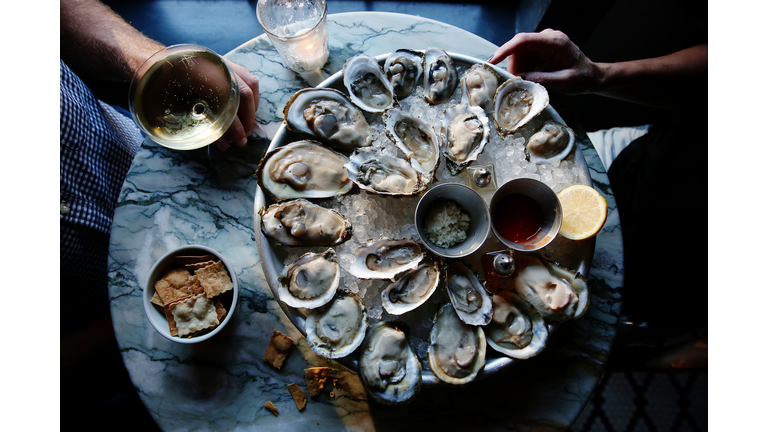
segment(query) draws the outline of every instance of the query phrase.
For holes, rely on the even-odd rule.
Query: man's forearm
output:
[[[162,44],[145,36],[125,21],[105,5],[95,0],[60,0],[60,56],[73,70],[84,76],[110,80],[129,81],[135,72],[148,57],[163,48]]]

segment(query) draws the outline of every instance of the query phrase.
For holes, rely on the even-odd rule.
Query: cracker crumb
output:
[[[331,369],[327,367],[316,367],[304,369],[307,386],[310,397],[315,397],[320,394],[325,384],[325,382]]]
[[[307,401],[307,397],[305,392],[297,385],[293,383],[289,383],[287,388],[293,398],[298,410],[301,411],[306,407]]]
[[[264,357],[264,361],[269,364],[278,369],[281,368],[294,341],[289,337],[276,330],[274,330],[268,347]]]
[[[275,416],[277,417],[278,415],[278,410],[271,401],[267,401],[264,406],[265,406],[265,408]]]

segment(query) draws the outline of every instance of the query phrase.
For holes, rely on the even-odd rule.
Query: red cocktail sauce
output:
[[[542,210],[538,203],[528,196],[521,194],[512,194],[501,199],[497,204],[494,210],[492,217],[495,227],[499,234],[509,241],[521,244],[533,239],[542,228],[544,223],[544,215]]]

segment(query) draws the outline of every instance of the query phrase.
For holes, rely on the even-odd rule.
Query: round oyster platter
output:
[[[547,160],[528,153],[525,145],[551,122],[566,124],[546,98],[540,113],[522,126],[497,124],[493,99],[478,110],[487,114],[487,135],[479,151],[457,163],[449,159],[440,140],[439,159],[431,170],[413,175],[413,188],[403,193],[393,194],[359,184],[343,188],[327,187],[338,192],[327,196],[312,195],[283,197],[265,190],[262,181],[256,192],[254,214],[256,245],[266,279],[282,309],[300,332],[314,335],[315,329],[307,330],[308,321],[340,334],[336,339],[354,344],[343,348],[344,356],[323,354],[359,371],[361,354],[369,349],[372,328],[381,333],[379,322],[404,331],[388,338],[406,346],[409,358],[416,354],[421,371],[421,381],[407,385],[409,391],[422,385],[463,384],[471,379],[452,381],[432,372],[439,355],[432,352],[434,333],[438,320],[449,322],[448,326],[462,325],[448,306],[454,300],[447,287],[446,274],[456,273],[449,264],[456,261],[458,267],[484,282],[483,255],[508,249],[491,233],[481,249],[466,258],[447,262],[424,251],[414,224],[414,211],[421,195],[428,189],[442,183],[470,183],[472,167],[490,167],[495,173],[495,183],[489,193],[514,178],[527,177],[542,181],[556,192],[574,184],[592,185],[586,161],[571,139],[568,149]],[[291,146],[306,147],[306,142],[329,149],[331,153],[316,157],[326,161],[346,158],[345,167],[360,178],[366,164],[394,156],[404,161],[418,159],[395,143],[387,122],[402,112],[431,124],[439,140],[446,139],[442,119],[462,105],[468,92],[462,76],[465,71],[481,66],[497,74],[494,86],[517,87],[520,80],[504,70],[461,54],[447,53],[460,78],[454,91],[440,100],[428,100],[424,87],[430,84],[422,78],[405,95],[400,88],[387,90],[377,96],[374,109],[360,108],[342,139],[330,138],[322,118],[316,119],[314,132],[283,124],[276,133],[256,176],[264,172],[270,155]],[[581,303],[569,319],[581,317],[588,303],[589,295],[585,282],[594,250],[595,238],[574,242],[558,236],[548,247],[534,253],[520,255],[519,280],[526,269],[547,269],[559,280],[567,279]],[[472,379],[482,379],[536,355],[544,346],[538,333],[551,333],[566,319],[554,318],[543,321],[538,317],[533,321],[535,350],[510,348],[506,342],[492,341],[499,331],[486,321],[474,329],[479,335],[484,363],[473,362]],[[301,246],[289,245],[265,233],[266,217],[272,213],[303,214],[311,211],[328,221],[321,235],[335,237],[327,242]],[[426,271],[429,266],[440,269],[439,285],[431,288],[422,303],[399,315],[391,314],[381,293],[391,293],[407,272]],[[416,257],[407,267],[383,271],[378,275],[360,271],[358,251],[380,249],[380,241],[408,243]],[[341,100],[359,88],[348,86],[342,70],[315,87],[329,93],[328,99]],[[345,334],[338,316],[344,307],[355,313],[364,328],[356,334]],[[532,310],[523,296],[503,299],[490,295],[506,316],[510,309]],[[286,285],[291,283],[302,298],[323,298],[324,305],[316,307],[317,302],[284,301]],[[293,169],[284,175],[292,182],[304,184],[304,169]],[[321,292],[314,293],[307,289],[307,275],[317,275]],[[291,233],[310,231],[295,223],[290,227],[272,223],[280,229],[290,228]],[[392,54],[383,54],[373,58],[383,68]],[[305,89],[298,92],[287,105],[304,98]],[[374,399],[384,403],[401,403],[374,394]],[[299,270],[295,267],[311,260],[313,268]],[[427,51],[401,50],[424,58]],[[333,352],[342,352],[341,348],[323,346]],[[286,106],[286,119],[293,115]],[[299,307],[309,303],[314,308]],[[304,109],[304,118],[311,123]],[[514,327],[514,323],[499,324]]]

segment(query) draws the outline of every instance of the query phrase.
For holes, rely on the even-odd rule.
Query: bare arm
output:
[[[582,94],[591,93],[651,106],[671,108],[684,106],[690,97],[706,93],[707,71],[707,45],[692,47],[663,57],[616,63],[594,63],[562,32],[547,29],[539,33],[520,33],[497,50],[490,62],[497,63],[507,57],[509,72],[531,81],[538,82],[550,89],[569,94]]]
[[[96,0],[60,0],[60,57],[77,73],[87,77],[129,82],[145,60],[165,46],[147,37],[129,24],[107,6]],[[259,86],[258,79],[242,66],[225,60],[232,69],[237,77],[240,93],[240,105],[237,116],[226,133],[226,137],[237,146],[245,146],[254,123],[259,100]],[[216,143],[220,150],[226,150],[230,144],[223,137]]]

